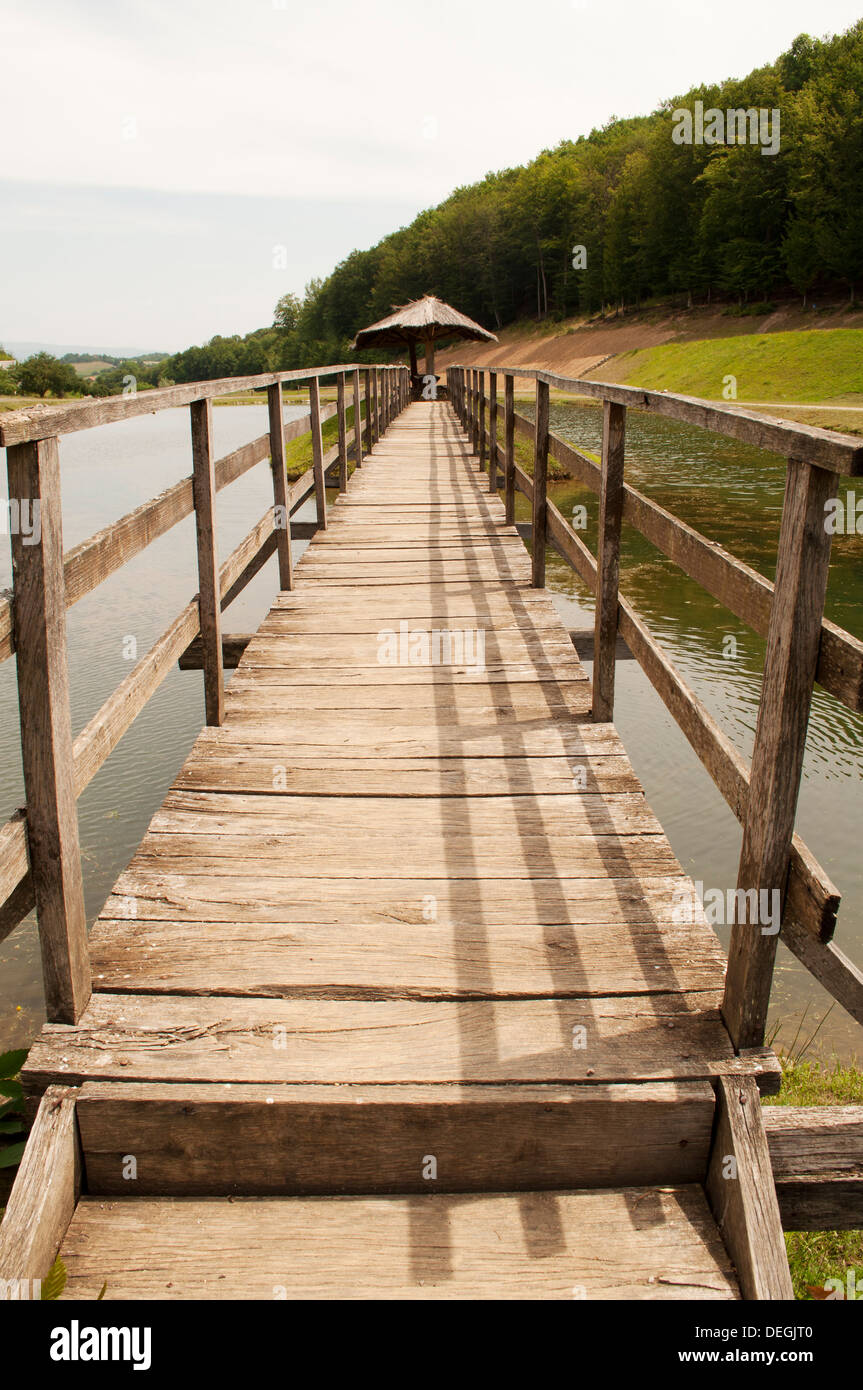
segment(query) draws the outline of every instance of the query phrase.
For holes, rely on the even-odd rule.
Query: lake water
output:
[[[785,475],[782,460],[685,426],[629,412],[626,476],[640,489],[772,579]],[[78,803],[88,916],[93,919],[132,855],[203,723],[202,676],[173,670]],[[750,755],[765,645],[633,532],[624,535],[621,586],[695,690],[743,753]],[[710,888],[735,885],[741,829],[634,660],[617,666],[616,723],[652,806],[687,872]],[[123,650],[133,636],[141,656],[197,589],[194,519],[189,517],[68,612],[73,733],[77,734],[131,668]],[[179,409],[67,436],[61,444],[65,545],[67,549],[190,473],[189,414]],[[863,960],[863,797],[863,721],[817,690],[810,728],[797,828],[844,894],[836,940],[855,960]],[[802,1020],[798,1046],[820,1027],[812,1050],[859,1056],[863,1032],[825,994],[780,943],[772,1009],[783,1042],[791,1043]],[[28,1044],[42,1021],[41,977],[36,926],[28,920],[0,945],[0,1047]],[[219,553],[225,558],[272,501],[269,467],[265,461],[218,495]],[[827,611],[832,620],[863,637],[863,537],[835,537]],[[0,667],[0,814],[4,819],[23,801],[14,661]],[[592,603],[578,578],[550,551],[547,583],[569,628],[592,628]],[[219,456],[267,430],[265,406],[214,409],[215,448]],[[278,574],[272,559],[227,612],[227,630],[254,630],[269,608]],[[599,452],[602,411],[592,406],[554,404],[551,428],[579,446]],[[587,542],[595,548],[596,498],[573,484],[553,484],[550,495],[566,517],[582,502],[588,511]],[[8,548],[0,557],[0,586],[11,582]],[[725,658],[729,635],[736,639],[736,659]],[[520,520],[528,517],[527,503],[519,498]],[[287,420],[304,408],[287,407]],[[310,501],[301,518],[315,515]]]

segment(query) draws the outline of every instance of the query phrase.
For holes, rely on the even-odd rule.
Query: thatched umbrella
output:
[[[478,341],[497,342],[497,338],[474,321],[434,296],[428,295],[398,308],[389,316],[361,330],[351,345],[351,349],[364,349],[379,344],[405,344],[409,347],[412,377],[417,377],[417,343],[424,344],[426,374],[434,375],[435,340],[451,338],[460,338]]]

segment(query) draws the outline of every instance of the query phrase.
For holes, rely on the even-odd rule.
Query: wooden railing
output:
[[[410,396],[407,368],[350,364],[203,382],[80,403],[37,408],[0,416],[0,445],[6,445],[10,502],[39,506],[39,540],[12,531],[13,590],[0,600],[0,662],[16,654],[26,806],[0,827],[0,940],[36,906],[48,1021],[75,1023],[90,997],[91,985],[76,802],[174,664],[198,638],[204,675],[207,724],[222,722],[224,693],[221,614],[275,552],[282,590],[294,584],[290,516],[314,493],[317,528],[327,528],[326,473],[337,463],[339,489],[346,488],[350,450],[357,466]],[[66,610],[193,511],[196,517],[199,591],[73,741],[67,666]],[[190,406],[193,474],[64,554],[62,538],[59,438],[71,432],[181,405]],[[215,494],[269,456],[272,464],[274,503],[224,562],[218,560]],[[212,399],[266,387],[269,416],[268,432],[217,461],[213,456]],[[313,467],[291,486],[285,470],[285,442],[311,433]],[[284,425],[282,382],[309,382],[310,413]],[[324,376],[337,379],[337,403],[322,409],[319,383]],[[338,443],[325,452],[321,422],[338,415]],[[346,395],[350,385],[355,429],[347,430]],[[364,440],[360,408],[365,406]]]
[[[832,537],[825,526],[825,502],[836,493],[839,475],[863,475],[863,441],[833,432],[772,419],[741,408],[512,366],[448,368],[449,395],[496,492],[502,465],[506,519],[513,523],[516,488],[532,503],[532,578],[535,586],[544,585],[546,552],[549,542],[596,596],[591,717],[602,722],[613,718],[616,639],[620,633],[744,828],[722,1013],[737,1048],[763,1045],[778,935],[761,930],[755,892],[779,890],[782,909],[780,937],[827,990],[858,1021],[863,1023],[863,974],[833,943],[840,893],[794,829],[814,681],[855,713],[863,712],[863,643],[823,618]],[[788,460],[775,585],[629,485],[624,476],[626,413],[628,407],[675,419],[781,454]],[[619,591],[621,522],[627,522],[767,642],[752,762],[748,764],[653,638],[643,619]],[[601,464],[549,432],[549,388],[599,399],[604,404]],[[548,456],[599,497],[598,547],[596,557],[547,497]],[[534,380],[536,401],[534,423],[514,412],[514,379]],[[515,434],[533,440],[533,479],[515,462]],[[498,443],[498,376],[504,377],[504,441]]]

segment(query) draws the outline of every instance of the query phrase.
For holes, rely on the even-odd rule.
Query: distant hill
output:
[[[13,340],[4,338],[0,340],[7,351],[20,361],[38,352],[45,351],[58,358],[78,357],[81,361],[106,360],[114,359],[120,361],[144,358],[148,360],[158,361],[168,356],[168,353],[142,349],[138,346],[130,347],[87,344],[62,344],[40,341]]]

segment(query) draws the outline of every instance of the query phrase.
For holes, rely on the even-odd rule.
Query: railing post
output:
[[[837,474],[790,458],[788,466],[760,701],[752,758],[748,802],[738,874],[735,919],[731,938],[722,1014],[736,1049],[763,1045],[778,933],[778,913],[773,910],[783,903],[805,747],[806,734],[820,641],[832,538],[825,525],[825,502],[837,493]]]
[[[515,517],[515,488],[514,411],[514,376],[508,372],[505,376],[505,414],[504,437],[505,461],[505,523],[513,526]]]
[[[268,405],[271,463],[273,478],[274,505],[284,518],[284,527],[276,526],[277,548],[280,589],[284,591],[293,589],[293,576],[290,503],[290,493],[287,480],[285,450],[281,382],[268,385]]]
[[[473,451],[477,456],[479,452],[479,371],[473,370],[473,412],[472,416],[473,436]]]
[[[536,385],[535,452],[533,485],[532,538],[532,587],[543,588],[545,584],[547,526],[547,468],[549,441],[549,385],[538,378]]]
[[[373,446],[372,431],[371,408],[371,374],[370,369],[365,369],[364,374],[365,410],[365,422],[364,422],[366,441],[365,453],[370,454]]]
[[[317,522],[320,529],[327,529],[327,506],[325,473],[323,459],[319,379],[313,376],[310,380],[309,390],[314,481],[316,502]]]
[[[212,400],[208,399],[190,402],[193,466],[193,487],[196,521],[199,585],[199,607],[205,694],[205,714],[207,726],[220,726],[224,718],[224,690],[220,590],[215,499],[216,495],[212,433]]]
[[[485,372],[480,370],[479,377],[479,462],[480,470],[484,470],[486,465],[487,443],[486,420],[485,377]]]
[[[337,377],[337,406],[338,430],[339,492],[346,492],[348,475],[347,440],[345,405],[345,373],[340,372]]]
[[[75,794],[68,673],[59,454],[57,437],[42,440],[7,447],[9,499],[31,507],[32,532],[25,536],[23,527],[10,527],[14,582],[13,617],[20,715],[20,730],[31,875],[35,891],[47,1017],[49,1022],[76,1024],[92,993]]]
[[[372,374],[372,394],[373,426],[372,431],[373,443],[376,443],[380,436],[379,401],[378,376],[378,368],[374,367]]]
[[[494,371],[489,373],[489,492],[493,494],[497,493],[497,422],[498,414],[497,391],[497,375]]]
[[[613,717],[618,614],[619,574],[622,511],[623,504],[626,407],[606,400],[603,404],[603,429],[600,492],[592,697],[592,719],[596,722],[610,722]]]
[[[362,426],[360,392],[360,379],[359,370],[355,369],[353,375],[354,442],[355,463],[357,468],[361,468],[363,455],[362,444]]]

